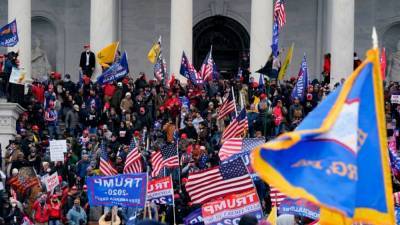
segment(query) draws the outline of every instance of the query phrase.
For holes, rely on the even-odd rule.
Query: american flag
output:
[[[270,189],[270,195],[272,206],[279,206],[280,204],[287,196],[283,194],[277,189],[271,186]]]
[[[274,16],[275,20],[277,20],[279,27],[280,30],[285,24],[286,22],[286,14],[285,10],[284,1],[282,0],[276,0],[274,8]]]
[[[254,188],[252,180],[248,173],[247,168],[242,159],[238,158],[239,159],[232,160],[215,167],[205,170],[197,172],[190,173],[186,185],[186,189],[191,199],[193,204],[201,204],[205,202],[218,197],[222,197],[229,194],[240,192]]]
[[[199,72],[201,77],[202,77],[204,81],[212,80],[214,78],[213,73],[214,75],[214,61],[212,58],[212,47],[204,60],[200,70]]]
[[[142,172],[143,165],[142,164],[142,158],[140,153],[139,152],[137,146],[135,149],[135,141],[133,137],[132,139],[129,148],[130,151],[126,158],[126,160],[123,172],[127,174],[130,173],[138,173]]]
[[[235,111],[235,102],[231,93],[230,93],[227,99],[224,101],[219,110],[217,119],[220,120],[224,118],[226,116]]]
[[[227,140],[227,139],[236,137],[240,137],[243,135],[244,131],[248,129],[248,121],[246,111],[247,110],[243,109],[242,110],[236,118],[227,126],[223,132],[222,136],[222,140]]]
[[[177,149],[175,144],[166,144],[168,145],[164,145],[161,149],[161,153],[163,158],[163,166],[171,168],[180,166],[179,165],[179,158]]]
[[[181,74],[192,82],[193,84],[198,85],[203,83],[203,79],[201,76],[201,74],[196,71],[194,67],[189,61],[187,57],[183,51],[182,57],[180,70],[180,74]]]
[[[240,80],[241,80],[243,75],[243,71],[241,67],[238,68],[237,78]]]
[[[157,177],[162,169],[163,169],[163,157],[160,151],[156,152],[154,152],[151,154],[151,158],[150,160],[152,165],[152,169],[151,176],[153,177]]]
[[[265,143],[265,138],[232,138],[226,140],[221,147],[220,151],[219,152],[219,157],[221,161],[228,159],[230,157],[235,154],[242,152],[250,151],[254,148],[264,143]]]
[[[101,145],[101,149],[100,164],[99,168],[101,173],[106,176],[110,176],[117,175],[118,173],[116,169],[110,164],[107,153],[105,145],[103,140]]]

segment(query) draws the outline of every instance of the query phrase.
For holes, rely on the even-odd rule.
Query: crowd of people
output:
[[[119,80],[103,85],[99,85],[91,79],[91,66],[85,63],[86,57],[82,53],[81,64],[86,74],[77,82],[72,81],[69,74],[62,75],[56,72],[50,74],[46,80],[40,81],[35,80],[29,87],[27,94],[9,99],[18,102],[27,110],[19,116],[16,126],[17,135],[5,148],[3,177],[5,181],[1,199],[3,208],[0,212],[1,224],[27,224],[29,220],[36,224],[58,225],[62,224],[79,225],[86,224],[91,220],[98,220],[99,216],[89,205],[85,179],[90,176],[100,175],[99,162],[101,151],[100,143],[105,143],[109,162],[118,172],[122,173],[132,137],[138,140],[144,166],[142,171],[153,170],[149,159],[151,152],[158,150],[164,143],[178,143],[180,166],[178,170],[179,176],[172,170],[167,169],[166,174],[172,174],[174,183],[176,223],[181,224],[184,217],[200,206],[192,205],[189,197],[185,190],[185,183],[190,172],[202,170],[220,164],[218,153],[221,143],[221,133],[232,119],[230,115],[221,120],[217,120],[219,107],[228,98],[233,88],[237,109],[246,108],[248,123],[247,137],[265,137],[266,141],[284,132],[295,129],[305,116],[331,91],[329,83],[313,80],[309,85],[304,99],[291,98],[291,93],[296,81],[294,77],[285,81],[265,78],[261,85],[246,72],[241,76],[231,76],[235,79],[211,80],[200,86],[191,83],[183,84],[177,79],[163,82],[151,78],[144,73],[140,73],[137,79],[131,74]],[[60,185],[50,194],[42,183],[36,190],[11,190],[9,181],[20,174],[23,167],[33,167],[40,183],[42,178],[57,171]],[[396,104],[390,104],[390,95],[400,93],[399,85],[393,82],[386,85],[387,115],[387,122],[394,125],[388,129],[388,135],[396,135],[400,124],[400,111]],[[127,224],[135,224],[130,220],[134,214],[137,218],[144,217],[143,213],[124,208],[114,209],[100,209],[100,224],[107,224],[111,219],[112,215],[118,217],[118,223]],[[67,139],[67,149],[64,162],[51,162],[49,154],[49,141],[55,139]],[[271,211],[271,203],[268,185],[259,179],[254,181],[266,216]],[[169,224],[174,223],[172,206],[152,205],[153,218]],[[7,80],[11,71],[9,67],[18,66],[17,54],[9,53],[0,63],[5,65],[5,69],[1,71],[1,76]],[[10,85],[4,81],[2,90],[7,90],[5,94],[12,96]]]

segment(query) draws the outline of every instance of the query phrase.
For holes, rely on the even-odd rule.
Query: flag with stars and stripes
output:
[[[228,97],[223,103],[220,107],[218,112],[218,116],[217,119],[220,120],[224,118],[226,116],[235,111],[235,101],[231,93],[230,92]]]
[[[212,57],[212,46],[209,52],[204,60],[200,70],[199,72],[201,77],[203,78],[204,82],[215,79],[217,79],[216,75],[215,77],[216,71],[214,71],[214,68],[216,68],[215,63]]]
[[[153,178],[158,176],[160,172],[163,168],[164,167],[163,163],[163,159],[162,155],[160,151],[156,151],[158,152],[153,152],[151,155],[150,161],[152,165],[152,170],[151,175]]]
[[[203,84],[203,77],[201,77],[201,74],[196,71],[194,67],[189,61],[185,53],[186,52],[183,52],[181,61],[180,74],[187,78],[188,79],[194,84],[197,85]]]
[[[225,160],[232,156],[241,152],[245,152],[250,151],[257,146],[262,144],[265,143],[265,138],[230,138],[232,139],[228,139],[223,143],[219,152],[219,157],[221,161]]]
[[[130,173],[141,173],[143,169],[142,160],[141,154],[139,153],[138,148],[139,147],[135,147],[135,141],[133,137],[132,139],[129,148],[130,152],[128,154],[126,158],[125,165],[123,171],[123,172],[127,174]]]
[[[163,158],[163,165],[168,168],[178,167],[179,165],[179,158],[177,149],[175,144],[166,144],[168,145],[164,145],[161,149],[161,153]]]
[[[198,172],[190,173],[186,185],[186,189],[190,197],[193,204],[201,204],[210,200],[230,194],[241,192],[254,188],[252,180],[242,159],[240,158],[234,160],[225,162],[218,166],[205,170],[200,171]]]
[[[235,119],[227,126],[223,132],[222,136],[222,140],[226,140],[230,138],[241,137],[245,131],[246,130],[248,129],[248,120],[247,116],[246,111],[244,108]]]
[[[276,0],[274,8],[274,17],[277,22],[278,22],[279,28],[280,30],[286,23],[286,14],[285,10],[284,1],[282,0]]]
[[[100,171],[103,175],[108,176],[116,175],[118,174],[117,170],[113,167],[109,161],[109,160],[106,149],[104,141],[103,141],[101,145],[101,151],[100,162],[100,166],[99,164]]]
[[[287,196],[279,191],[279,190],[273,187],[270,187],[270,195],[272,206],[279,206],[280,204]]]
[[[162,81],[164,80],[165,81],[167,77],[167,71],[166,73],[167,68],[166,67],[166,63],[161,53],[160,53],[154,66],[154,75],[157,80],[161,82]]]

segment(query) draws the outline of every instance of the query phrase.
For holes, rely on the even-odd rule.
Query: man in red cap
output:
[[[83,74],[87,75],[87,76],[91,77],[95,68],[95,54],[90,50],[90,46],[91,45],[87,44],[85,45],[84,46],[84,50],[81,54],[80,62],[79,66]]]

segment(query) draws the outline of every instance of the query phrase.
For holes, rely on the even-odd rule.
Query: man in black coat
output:
[[[91,51],[90,50],[90,45],[84,45],[84,51],[81,53],[80,64],[79,63],[80,69],[81,69],[83,74],[88,76],[91,77],[93,72],[95,68],[95,54]]]

